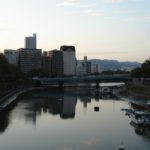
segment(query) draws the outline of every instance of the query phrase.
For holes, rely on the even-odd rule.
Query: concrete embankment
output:
[[[31,91],[39,88],[24,88],[26,89],[15,90],[8,94],[3,97],[0,98],[0,111],[3,111],[7,108],[14,102],[15,102],[15,101],[20,94],[30,91]]]
[[[125,90],[122,94],[129,96],[127,95],[129,95],[134,97],[138,99],[150,99],[150,85],[146,85],[139,83],[127,83],[126,86]]]

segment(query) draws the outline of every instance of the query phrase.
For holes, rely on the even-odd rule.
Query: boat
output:
[[[150,99],[147,103],[148,110],[150,111]]]
[[[123,145],[119,145],[118,150],[125,150],[125,146]]]
[[[150,125],[150,113],[142,111],[136,111],[130,115],[131,119],[132,122],[138,125]]]
[[[130,108],[123,108],[120,110],[125,112],[125,115],[128,115],[130,117],[131,114],[134,113],[135,110]]]

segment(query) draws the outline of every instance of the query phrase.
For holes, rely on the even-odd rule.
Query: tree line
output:
[[[3,94],[4,92],[9,90],[12,89],[26,85],[29,82],[27,82],[28,80],[24,73],[21,72],[18,68],[13,65],[9,64],[9,63],[3,54],[0,54],[0,96],[2,92]]]
[[[148,60],[147,58],[144,62],[144,64],[143,62],[140,68],[135,68],[131,73],[132,77],[141,78],[150,78],[150,57]]]

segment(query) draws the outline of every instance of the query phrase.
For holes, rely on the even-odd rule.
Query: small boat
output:
[[[123,145],[119,145],[118,150],[125,150],[125,146]]]
[[[150,111],[150,99],[147,103],[148,110]]]
[[[142,111],[136,111],[130,115],[131,119],[132,122],[138,125],[150,125],[150,113],[149,113]]]
[[[134,110],[130,108],[123,108],[120,110],[125,112],[126,113],[124,114],[129,116],[133,113],[134,113],[135,110]]]
[[[150,100],[148,100],[147,105],[150,105]]]

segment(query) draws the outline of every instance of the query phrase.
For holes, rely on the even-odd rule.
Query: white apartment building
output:
[[[60,50],[63,51],[63,66],[64,64],[63,70],[65,71],[63,71],[65,76],[69,76],[77,74],[76,73],[76,58],[75,47],[73,46],[61,46]]]
[[[100,65],[98,64],[92,64],[91,67],[91,73],[101,73]]]
[[[81,60],[77,62],[76,75],[81,76],[86,75],[90,75],[91,73],[91,63],[92,62],[88,61],[87,56],[84,56],[84,60]]]

